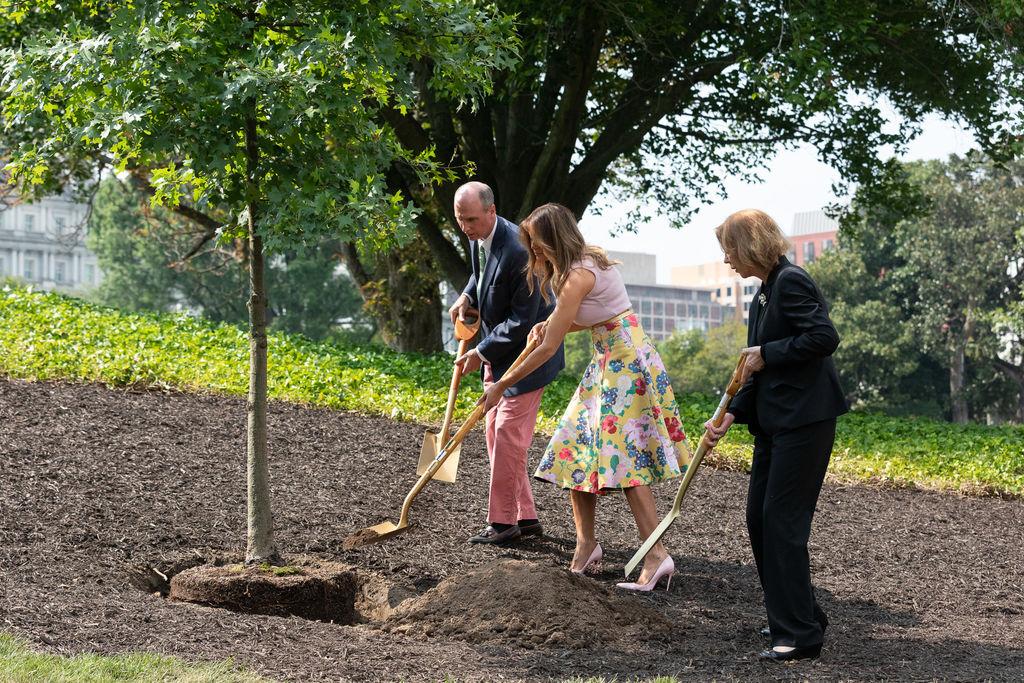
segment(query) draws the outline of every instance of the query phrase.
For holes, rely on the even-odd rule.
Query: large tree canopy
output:
[[[523,59],[516,67],[495,72],[495,90],[476,111],[459,107],[457,101],[435,87],[437,64],[428,57],[414,57],[407,66],[419,96],[411,108],[381,107],[380,114],[406,146],[420,150],[435,149],[438,157],[475,167],[474,175],[496,188],[499,212],[516,220],[546,201],[560,201],[580,216],[604,190],[594,209],[615,200],[662,213],[681,225],[704,198],[721,191],[723,180],[762,166],[774,151],[797,144],[811,145],[851,183],[880,189],[893,174],[879,151],[910,139],[923,115],[933,111],[971,126],[984,146],[1005,153],[1019,148],[1019,115],[1024,74],[1018,49],[1024,30],[1017,3],[998,1],[895,0],[879,2],[856,0],[751,1],[499,0],[500,9],[518,14]],[[413,195],[426,210],[417,223],[419,232],[435,256],[441,276],[459,289],[468,275],[467,241],[454,227],[451,196],[461,178],[429,189],[398,167],[389,178],[391,187]],[[888,100],[905,121],[900,127],[888,121],[879,102]]]
[[[920,406],[923,400],[942,400],[942,415],[958,422],[1008,417],[1024,422],[1024,358],[1021,354],[1024,324],[1019,305],[1024,283],[1024,166],[1019,159],[1001,166],[973,153],[966,158],[952,157],[947,161],[918,162],[904,166],[907,177],[920,191],[924,208],[920,216],[893,217],[892,223],[873,221],[840,235],[840,249],[827,252],[809,268],[833,304],[833,316],[844,340],[835,357],[849,397],[857,404],[900,410],[900,402]],[[936,368],[945,374],[945,381],[935,375]]]
[[[157,200],[205,227],[204,239],[240,238],[248,241],[250,356],[248,456],[249,498],[249,561],[277,558],[272,534],[266,452],[267,298],[264,283],[264,248],[281,251],[326,235],[382,243],[408,224],[413,211],[400,194],[386,190],[381,171],[394,166],[426,183],[433,163],[429,147],[411,152],[373,118],[376,110],[388,107],[400,112],[414,103],[411,82],[399,75],[409,59],[429,59],[433,65],[429,86],[455,102],[486,88],[490,69],[508,66],[511,56],[500,18],[455,0],[265,0],[259,3],[212,0],[143,0],[106,4],[89,0],[65,3],[52,0],[18,6],[10,18],[27,27],[17,47],[3,51],[2,116],[13,178],[25,195],[50,191],[69,174],[79,180],[103,161],[121,173],[128,173]]]
[[[246,23],[231,3],[182,3],[183,17],[191,6],[213,32],[182,40],[176,27],[129,36],[117,53],[139,50],[138,65],[161,85],[161,107],[141,110],[117,80],[98,87],[92,96],[122,99],[102,126],[68,128],[62,139],[62,164],[39,165],[24,156],[19,170],[40,181],[90,172],[96,141],[118,140],[131,153],[134,132],[158,125],[164,137],[207,142],[217,116],[240,115],[248,92],[272,93],[281,100],[265,118],[261,154],[278,177],[299,181],[315,200],[296,204],[268,177],[265,221],[274,222],[277,212],[301,223],[303,214],[331,217],[317,225],[346,233],[353,207],[366,207],[365,199],[401,192],[422,210],[415,224],[421,240],[387,256],[355,240],[346,247],[348,265],[395,347],[436,348],[437,279],[460,289],[468,276],[468,243],[455,227],[451,200],[456,186],[472,174],[497,190],[500,212],[516,220],[544,201],[560,201],[578,214],[616,202],[628,203],[639,214],[658,211],[680,225],[703,199],[720,193],[725,178],[753,173],[781,148],[809,144],[848,181],[892,204],[899,202],[898,171],[878,154],[911,138],[924,114],[933,112],[959,120],[975,130],[983,146],[1002,157],[1019,149],[1023,24],[1017,0],[804,0],[799,3],[771,1],[497,0],[499,10],[517,15],[522,59],[513,63],[487,36],[471,34],[462,19],[481,4],[458,2],[453,20],[432,3],[375,0],[364,3],[262,3],[251,25],[269,44],[238,61],[233,53]],[[216,163],[225,150],[213,146],[184,166],[176,153],[137,167],[153,179],[152,192],[173,194],[181,181],[192,183],[180,211],[212,207],[191,216],[205,224],[208,238],[238,217],[219,214],[214,202],[236,199],[243,190],[238,180],[208,184],[199,173],[242,169],[241,138],[232,147],[235,162],[221,169]],[[90,0],[67,4],[44,0],[21,19],[48,42],[90,26],[90,35],[104,36],[106,15],[127,11]],[[441,183],[426,183],[418,165],[405,158],[391,166],[385,187],[366,181],[350,160],[371,158],[384,165],[397,145],[446,162],[452,170]],[[7,120],[6,139],[11,146],[36,150],[52,126],[52,111]],[[26,99],[37,97],[79,64],[56,49],[39,58],[47,63],[37,84],[22,70]],[[467,107],[452,75],[468,56],[479,61],[474,77],[496,84],[478,108]],[[374,110],[375,120],[351,127],[318,123],[354,110],[356,100]],[[209,106],[211,121],[175,115],[178,96]],[[337,177],[356,179],[341,203],[324,187]],[[75,99],[59,92],[42,101],[59,111]],[[235,39],[206,42],[236,18]],[[880,104],[887,100],[904,120],[901,126],[888,122]],[[26,33],[2,27],[0,40],[13,45]],[[233,83],[229,91],[216,83],[222,62]],[[168,11],[151,9],[153,26],[163,26]],[[149,50],[147,41],[166,35],[168,48]],[[102,55],[107,44],[92,43],[84,54]]]

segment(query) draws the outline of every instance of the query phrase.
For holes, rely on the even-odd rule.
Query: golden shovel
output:
[[[428,429],[425,433],[417,466],[417,475],[422,476],[434,461],[448,440],[453,414],[455,401],[458,393],[461,375],[461,366],[456,366],[453,371],[444,421],[440,432],[436,433]],[[470,341],[477,335],[480,323],[478,311],[470,311],[470,319],[464,320],[457,318],[455,322],[455,336],[459,341],[457,357],[461,357],[467,352]],[[455,482],[457,475],[457,471],[462,444],[456,444],[452,451],[433,475],[433,479],[446,482]]]
[[[449,455],[484,414],[484,405],[479,402],[475,409],[452,438],[439,452],[435,459],[420,477],[404,499],[398,524],[386,521],[377,525],[365,528],[350,535],[343,543],[343,549],[348,550],[384,541],[411,528],[408,517],[412,502],[441,466]],[[538,345],[538,340],[530,338],[525,348],[506,372],[510,372],[521,364]]]
[[[707,445],[708,433],[707,430],[701,439],[697,452],[693,455],[676,495],[671,510],[647,538],[639,549],[625,566],[625,575],[627,579],[633,570],[660,539],[674,519],[679,515],[683,498],[692,479],[705,454],[712,449]],[[712,418],[716,428],[720,425],[731,400],[742,386],[741,379],[745,361],[745,356],[741,356],[728,385]]]
[[[470,415],[449,442],[445,443],[443,448],[424,473],[417,480],[401,505],[401,513],[396,524],[392,522],[384,522],[356,531],[341,544],[342,549],[349,550],[385,541],[411,528],[409,521],[409,509],[423,488],[449,455],[483,415],[483,403],[477,403],[476,408]],[[512,373],[538,345],[538,340],[531,335],[526,342],[526,346],[505,373]]]

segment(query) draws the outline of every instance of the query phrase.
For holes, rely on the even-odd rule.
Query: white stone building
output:
[[[95,255],[85,247],[86,222],[86,207],[65,197],[50,197],[34,203],[16,203],[0,212],[0,279],[12,277],[41,289],[55,289],[68,292],[88,290],[96,286],[102,277]]]

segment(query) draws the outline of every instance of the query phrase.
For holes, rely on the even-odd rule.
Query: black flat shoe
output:
[[[763,661],[773,661],[780,662],[803,659],[815,659],[820,655],[822,644],[817,645],[804,647],[795,647],[792,651],[781,652],[773,648],[762,651],[759,655],[759,659]]]
[[[490,525],[476,535],[467,539],[470,544],[482,544],[505,545],[521,537],[521,531],[517,525],[513,525],[500,532]]]
[[[520,528],[521,536],[528,536],[532,535],[539,536],[543,536],[543,530],[542,525],[538,522],[530,524],[517,523],[518,528]]]

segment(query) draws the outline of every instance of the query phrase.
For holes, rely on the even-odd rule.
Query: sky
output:
[[[647,253],[657,255],[657,283],[669,284],[671,267],[721,260],[722,255],[713,231],[731,212],[748,208],[759,208],[773,217],[785,234],[791,229],[794,214],[821,209],[840,200],[832,193],[831,185],[840,178],[838,173],[818,160],[814,148],[806,147],[780,153],[761,174],[764,183],[750,184],[738,181],[726,184],[727,199],[702,205],[686,227],[677,230],[669,228],[665,219],[656,219],[635,234],[627,232],[613,237],[609,232],[623,215],[606,208],[601,217],[586,212],[579,224],[586,241],[611,250]],[[976,144],[971,133],[951,123],[932,116],[924,121],[921,134],[900,158],[907,161],[926,159],[944,159],[954,153],[963,155]]]

